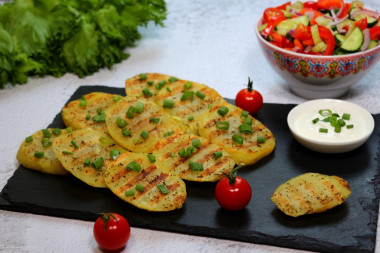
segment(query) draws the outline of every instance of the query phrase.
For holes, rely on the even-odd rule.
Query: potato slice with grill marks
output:
[[[154,103],[141,98],[131,97],[128,96],[117,103],[111,106],[105,111],[106,117],[106,123],[108,131],[112,137],[118,144],[131,151],[136,152],[143,152],[150,153],[154,147],[158,140],[160,140],[167,131],[183,131],[176,121],[171,118],[171,116],[162,110]],[[139,103],[143,103],[143,109],[141,113],[135,112],[131,118],[127,118],[126,114],[131,107],[135,107]],[[118,118],[125,121],[126,125],[125,127],[120,127],[117,123]],[[141,136],[143,132],[148,135],[144,136]],[[127,130],[128,134],[125,134]],[[156,122],[153,120],[157,119]]]
[[[115,97],[120,95],[111,94],[100,92],[93,92],[82,96],[85,100],[86,105],[80,106],[81,98],[70,102],[62,109],[62,116],[64,123],[67,127],[72,127],[73,131],[74,130],[90,127],[96,130],[101,131],[107,133],[107,129],[104,120],[105,119],[101,120],[101,116],[99,114],[109,106],[115,103]]]
[[[105,173],[105,182],[114,194],[125,201],[139,208],[151,211],[162,212],[181,208],[186,199],[187,194],[185,184],[181,178],[162,167],[160,167],[154,163],[151,163],[145,153],[126,153],[121,155],[114,161],[108,164]],[[126,169],[131,162],[136,162],[141,166],[140,171]],[[158,186],[164,187],[169,191],[166,193],[161,191]]]
[[[247,118],[252,120],[251,124],[253,132],[251,133],[240,133],[239,126],[243,124],[246,118],[241,116],[242,109],[241,109],[226,102],[223,102],[212,107],[200,116],[200,129],[199,127],[200,136],[210,139],[214,143],[224,148],[233,158],[238,165],[242,163],[248,165],[255,163],[272,152],[275,146],[275,138],[269,129],[256,119],[249,115]],[[239,135],[243,137],[243,143],[241,144],[236,143],[233,139],[233,135]],[[217,112],[222,106],[228,108],[228,113],[222,116]],[[223,130],[217,127],[217,124],[220,128],[221,124],[217,122],[228,122],[228,130]],[[264,137],[266,141],[262,142],[258,141],[258,137]]]
[[[56,135],[52,133],[52,127],[46,130],[49,130],[51,136],[46,140],[48,144],[44,147],[41,141],[45,138],[42,132],[42,130],[38,131],[32,135],[32,141],[28,142],[25,139],[20,146],[16,156],[18,161],[25,167],[34,170],[49,174],[62,175],[70,174],[61,164],[55,155],[51,146],[52,142],[59,134]],[[39,158],[34,156],[35,152],[44,152],[43,157]],[[66,130],[57,129],[62,133],[66,133]]]
[[[153,153],[157,160],[157,166],[161,166],[169,169],[174,173],[180,176],[182,179],[190,181],[207,182],[214,182],[221,179],[224,175],[223,173],[228,174],[230,170],[234,167],[235,163],[232,158],[224,149],[217,145],[212,143],[210,140],[191,134],[174,134],[159,141],[156,145],[155,150]],[[193,152],[190,157],[182,157],[178,154],[183,147],[185,151],[188,147],[193,145],[192,141],[197,139],[200,141],[201,145],[194,154]],[[203,164],[203,171],[193,171],[189,165],[190,161]],[[223,156],[216,159],[213,158],[213,152],[221,152]]]
[[[273,194],[271,199],[281,211],[290,216],[297,217],[303,215],[323,212],[343,203],[349,196],[351,192],[349,183],[345,180],[337,176],[330,176],[317,173],[306,173],[289,180],[277,188]]]
[[[112,160],[110,151],[115,149],[123,153],[128,151],[113,142],[113,141],[109,136],[102,132],[89,128],[83,128],[85,129],[76,130],[71,133],[63,134],[55,139],[52,146],[56,156],[66,170],[79,179],[91,186],[102,188],[107,188],[107,187],[104,181],[103,172],[107,163]],[[91,164],[85,165],[86,160],[88,159],[92,162],[103,157],[104,163],[100,168],[94,168]],[[74,141],[78,147],[76,148],[72,141]]]

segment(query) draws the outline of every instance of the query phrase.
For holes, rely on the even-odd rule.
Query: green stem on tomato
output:
[[[231,170],[228,174],[223,173],[227,178],[228,176],[229,182],[230,186],[231,185],[235,184],[237,175],[237,171],[241,168],[245,166],[245,164],[241,164]]]
[[[252,89],[253,85],[253,81],[250,80],[250,77],[248,77],[248,91],[251,92],[252,92],[252,91],[253,87]]]
[[[104,231],[106,231],[108,222],[110,219],[110,217],[113,217],[117,224],[118,221],[116,217],[111,213],[98,213],[103,217],[101,217],[105,224],[104,229]]]

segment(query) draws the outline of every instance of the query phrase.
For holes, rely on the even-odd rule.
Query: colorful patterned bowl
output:
[[[294,52],[280,48],[271,44],[261,37],[258,30],[262,23],[261,17],[255,26],[256,35],[258,39],[260,47],[271,67],[284,79],[285,79],[294,93],[304,98],[310,99],[325,98],[336,98],[345,94],[349,89],[353,85],[372,69],[380,58],[380,45],[367,51],[345,55],[323,56],[308,55]]]

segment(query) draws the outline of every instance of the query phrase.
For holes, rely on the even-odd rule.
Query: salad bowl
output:
[[[263,23],[263,16],[256,22],[255,31],[261,50],[269,64],[277,74],[283,78],[288,83],[291,90],[297,95],[307,99],[330,98],[337,98],[345,94],[353,84],[357,82],[367,74],[376,64],[380,58],[380,44],[373,48],[363,51],[341,55],[314,55],[296,52],[282,48],[270,43],[261,36],[259,29]]]

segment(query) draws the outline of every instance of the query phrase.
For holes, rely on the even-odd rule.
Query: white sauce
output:
[[[336,133],[334,129],[330,124],[330,122],[325,122],[321,121],[326,117],[319,114],[318,111],[324,108],[316,109],[314,114],[308,110],[302,111],[294,121],[294,129],[298,134],[307,138],[319,141],[326,141],[338,143],[339,142],[346,142],[356,140],[361,138],[368,132],[367,127],[364,122],[366,122],[365,120],[361,120],[361,116],[346,110],[344,111],[339,108],[328,108],[334,113],[338,113],[340,116],[339,120],[342,117],[343,113],[347,113],[351,115],[350,120],[345,120],[346,126],[342,127],[340,133]],[[324,128],[328,129],[328,133],[323,133],[319,132],[319,128]],[[313,124],[313,119],[317,118],[321,119],[317,123]],[[345,128],[348,125],[354,125],[354,127],[350,129]]]

